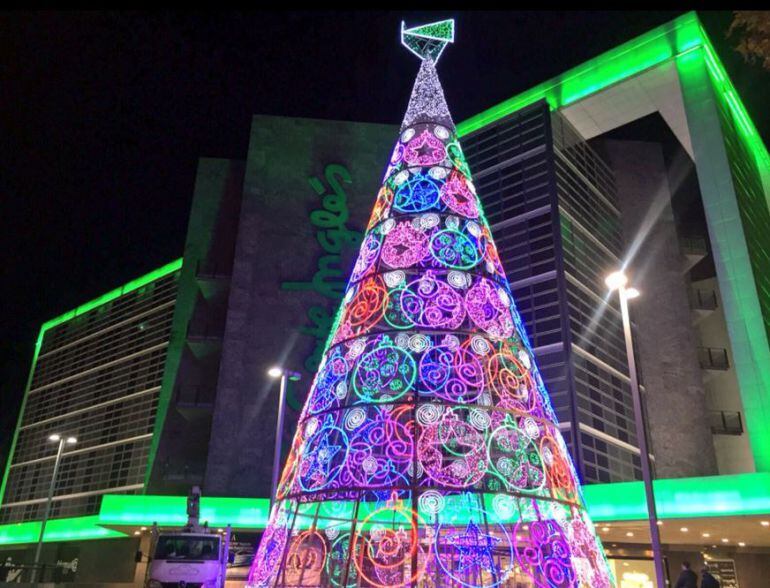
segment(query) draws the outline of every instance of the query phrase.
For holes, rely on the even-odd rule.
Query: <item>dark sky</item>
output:
[[[283,115],[398,124],[406,104],[418,62],[397,43],[400,19],[412,25],[450,16],[457,18],[457,41],[443,56],[439,72],[457,122],[677,16],[680,12],[416,13],[188,13],[7,13],[0,15],[0,245],[5,259],[2,272],[0,331],[0,443],[7,443],[17,412],[40,323],[181,255],[198,156],[245,157],[251,114]],[[764,111],[770,76],[758,68],[744,64],[725,39],[730,13],[703,13],[702,18],[755,122],[766,137],[770,121]]]

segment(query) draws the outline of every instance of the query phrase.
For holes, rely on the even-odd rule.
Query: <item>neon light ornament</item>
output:
[[[586,513],[577,478],[516,307],[439,82],[435,64],[454,35],[454,22],[445,21],[401,30],[403,44],[423,61],[339,312],[303,410],[277,492],[277,498],[250,572],[249,586],[362,588],[447,587],[610,588],[615,585],[600,542]]]

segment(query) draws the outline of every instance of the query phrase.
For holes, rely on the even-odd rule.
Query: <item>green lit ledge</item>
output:
[[[553,110],[567,106],[584,98],[641,73],[670,59],[702,45],[704,41],[699,21],[693,11],[627,42],[560,75],[506,100],[460,123],[456,128],[460,136],[473,132],[541,99],[545,99]]]
[[[655,480],[656,503],[659,519],[670,519],[770,515],[770,473],[748,473],[733,475],[676,479]],[[179,527],[186,523],[186,496],[131,495],[105,495],[99,513],[95,516],[50,520],[43,540],[47,542],[127,537],[138,527],[156,523],[162,527]],[[589,485],[582,489],[590,516],[595,522],[641,520],[647,517],[643,482],[620,483]],[[203,497],[200,503],[200,521],[206,521],[213,528],[229,525],[240,530],[261,530],[267,525],[269,502],[266,498]],[[0,525],[0,545],[33,543],[38,540],[39,522]]]
[[[657,515],[662,519],[741,516],[770,514],[770,473],[761,472],[718,476],[655,480],[654,486]],[[624,482],[620,483],[589,485],[582,488],[589,513],[594,521],[618,521],[647,519],[647,513],[643,482]]]
[[[138,525],[147,526],[156,522],[160,526],[182,526],[187,522],[185,496],[130,495],[104,495],[98,517],[98,524],[112,526]],[[262,498],[202,497],[200,504],[200,522],[207,522],[212,527],[221,527],[229,524],[233,527],[244,529],[263,529],[267,523],[269,508],[269,499]]]
[[[663,519],[753,515],[770,514],[770,473],[748,473],[735,475],[655,480],[656,502],[659,517]],[[99,524],[110,526],[150,525],[155,522],[162,526],[180,526],[186,523],[186,497],[141,495],[105,495],[98,518]],[[643,484],[639,482],[588,485],[583,487],[583,493],[590,516],[597,521],[615,521],[643,519],[647,517]],[[201,499],[200,519],[213,527],[231,526],[244,529],[263,529],[267,521],[269,502],[266,498],[227,498],[205,497]]]
[[[114,538],[126,537],[125,533],[103,527],[98,524],[98,515],[71,518],[53,519],[47,523],[43,542],[52,542]],[[5,545],[31,543],[36,543],[38,539],[40,530],[40,521],[0,525],[0,545]]]
[[[42,340],[43,334],[49,329],[80,315],[88,312],[121,296],[138,289],[164,276],[172,273],[180,269],[182,265],[183,259],[179,258],[147,274],[133,280],[118,288],[104,294],[74,309],[48,321],[42,325],[38,343]]]
[[[689,12],[576,67],[477,114],[458,124],[457,131],[461,137],[480,129],[524,107],[544,99],[555,110],[565,107],[672,59],[695,53],[694,57],[705,62],[715,87],[727,104],[743,135],[764,171],[770,166],[770,158],[762,140],[728,76],[695,12]]]

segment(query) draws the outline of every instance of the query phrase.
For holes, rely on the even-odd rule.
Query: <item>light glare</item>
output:
[[[631,287],[626,289],[626,298],[628,299],[632,299],[637,298],[641,295],[639,290],[633,287]]]
[[[617,271],[610,274],[606,277],[605,282],[608,288],[612,291],[617,290],[617,289],[626,285],[628,280],[624,273],[621,271]]]

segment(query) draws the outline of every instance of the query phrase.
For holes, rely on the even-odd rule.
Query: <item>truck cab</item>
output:
[[[155,543],[149,568],[147,588],[221,588],[224,584],[228,556],[222,536],[216,534],[173,532],[159,534]]]
[[[229,561],[230,525],[216,533],[210,530],[207,523],[199,524],[201,490],[195,485],[188,496],[187,505],[187,523],[183,528],[174,530],[162,530],[154,523],[152,530],[152,535],[145,586],[149,588],[221,588],[225,586],[227,566]],[[143,554],[139,552],[138,562]]]

